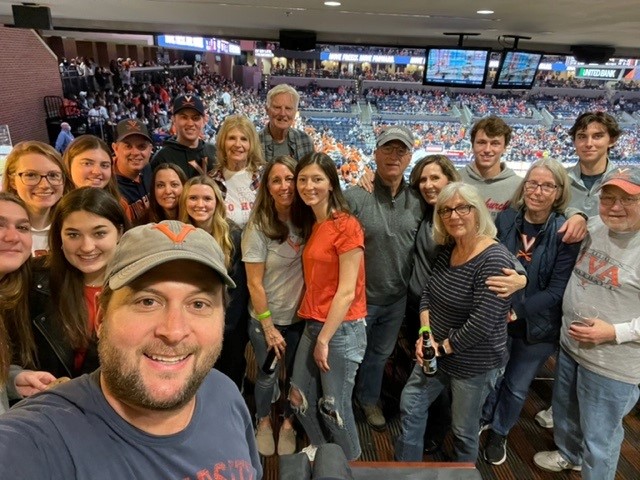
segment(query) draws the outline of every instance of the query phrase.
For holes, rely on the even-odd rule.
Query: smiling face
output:
[[[149,162],[152,150],[152,146],[146,137],[139,135],[131,135],[112,145],[115,154],[116,162],[116,167],[121,174],[125,176],[133,179],[137,178],[140,173]]]
[[[295,104],[294,100],[290,94],[286,93],[282,93],[274,96],[271,101],[271,105],[267,108],[267,112],[269,119],[270,126],[282,130],[286,130],[292,126],[294,122],[296,113]]]
[[[179,198],[183,190],[183,186],[177,173],[172,168],[165,168],[158,171],[155,176],[154,191],[155,198],[159,206],[165,210],[165,212],[174,212],[178,207]]]
[[[629,195],[622,188],[612,185],[607,185],[603,187],[600,195],[599,214],[602,220],[608,228],[615,232],[620,233],[640,231],[640,195]],[[630,205],[624,207],[619,200],[624,198],[628,199]],[[613,200],[613,205],[605,205],[602,199],[608,199],[610,204]]]
[[[276,164],[270,169],[268,180],[268,187],[269,193],[273,198],[276,210],[281,211],[288,210],[293,202],[294,194],[294,173],[286,166],[282,164]]]
[[[419,189],[422,196],[429,205],[436,205],[437,197],[440,192],[449,182],[441,167],[436,163],[426,164],[422,171],[419,180]]]
[[[461,240],[469,240],[476,237],[478,229],[477,211],[472,207],[467,214],[462,214],[457,211],[451,212],[451,216],[448,218],[441,217],[445,228],[448,234],[457,242]],[[442,209],[452,209],[467,205],[470,203],[456,193],[453,197],[442,205]]]
[[[197,227],[210,231],[211,224],[215,210],[216,204],[216,197],[214,191],[209,185],[197,184],[189,186],[186,199],[186,209],[188,215]]]
[[[300,170],[298,174],[296,187],[301,198],[305,204],[311,207],[317,219],[324,218],[327,212],[329,203],[329,199],[332,189],[329,179],[320,166],[316,164],[311,164]]]
[[[202,264],[184,260],[178,260],[162,264],[144,274],[129,285],[114,291],[104,315],[99,318],[98,343],[101,368],[101,382],[106,399],[119,413],[130,409],[151,411],[180,409],[194,400],[195,393],[215,362],[221,351],[224,320],[223,289],[219,277]]]
[[[224,141],[224,149],[227,165],[230,167],[240,163],[243,167],[247,160],[251,144],[248,136],[238,128],[232,128],[228,133]]]
[[[20,174],[31,173],[38,175],[46,175],[50,173],[55,173],[62,176],[62,170],[57,164],[42,154],[36,153],[26,153],[18,159],[15,170],[16,175],[11,178],[11,185],[15,189],[17,194],[25,203],[30,211],[37,212],[42,212],[51,209],[61,199],[64,189],[64,176],[63,181],[60,185],[53,185],[45,178],[41,178],[37,185],[31,186],[25,185],[23,181],[20,177]]]
[[[536,214],[537,219],[547,218],[551,212],[554,204],[560,197],[562,192],[551,171],[543,167],[539,167],[531,170],[528,175],[527,180],[532,187],[528,187],[525,183],[524,194],[524,200],[527,211]],[[550,193],[543,192],[541,187],[535,187],[535,184],[545,187],[556,188]]]
[[[177,140],[181,144],[194,147],[198,146],[200,135],[205,125],[205,117],[195,110],[190,108],[184,108],[174,115],[173,122],[176,128]]]
[[[74,185],[78,188],[87,186],[97,188],[105,188],[111,179],[112,173],[112,161],[109,155],[103,149],[93,149],[85,151],[71,159],[70,170],[70,174]]]
[[[118,241],[120,237],[120,230],[107,219],[89,212],[80,210],[69,214],[63,222],[61,231],[62,245],[63,252],[68,262],[84,274],[85,284],[101,284],[107,264],[113,256]]]
[[[574,140],[574,145],[581,167],[585,167],[590,172],[604,171],[609,148],[613,146],[616,142],[610,136],[606,127],[598,122],[592,122],[584,129],[576,132]]]
[[[0,200],[0,279],[6,275],[18,269],[27,261],[31,254],[32,242],[31,228],[26,210],[16,203],[11,201]]]
[[[492,178],[500,173],[500,163],[502,154],[506,151],[506,143],[504,135],[493,137],[488,137],[484,130],[479,130],[475,136],[472,147],[475,166],[484,178]]]
[[[411,149],[407,147],[404,143],[398,140],[393,140],[375,149],[375,160],[377,168],[377,173],[386,184],[392,184],[402,179],[403,174],[408,166],[411,159]]]

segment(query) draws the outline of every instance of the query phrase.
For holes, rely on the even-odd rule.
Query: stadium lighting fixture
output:
[[[485,9],[481,9],[483,10],[479,10],[475,13],[482,15],[489,15],[494,13],[494,11],[493,10]]]
[[[337,1],[325,1],[324,4],[326,6],[334,7],[341,6],[341,2]]]

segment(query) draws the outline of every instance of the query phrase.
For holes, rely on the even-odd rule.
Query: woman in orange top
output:
[[[365,322],[366,307],[364,263],[364,234],[359,222],[350,212],[341,191],[335,164],[325,153],[311,153],[300,160],[295,171],[296,195],[292,212],[292,220],[295,226],[301,229],[307,241],[303,253],[303,268],[306,289],[298,315],[306,320],[305,330],[298,346],[291,383],[290,401],[312,444],[305,450],[311,459],[318,444],[333,442],[341,446],[349,460],[357,459],[361,453],[352,407],[351,399],[357,369],[363,358],[366,346]]]

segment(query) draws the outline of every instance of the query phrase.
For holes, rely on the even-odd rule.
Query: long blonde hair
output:
[[[233,244],[230,233],[230,227],[226,217],[226,206],[221,191],[214,180],[206,176],[198,176],[190,179],[185,183],[183,189],[179,202],[179,213],[181,222],[189,224],[194,224],[193,220],[189,215],[187,211],[186,204],[191,186],[198,185],[205,185],[210,187],[214,194],[216,201],[212,219],[212,224],[210,233],[220,246],[225,256],[225,263],[228,269],[231,265],[231,261],[233,250]]]
[[[225,141],[231,130],[236,129],[240,130],[249,140],[250,146],[248,154],[246,170],[252,173],[256,172],[265,162],[259,138],[254,124],[245,115],[229,115],[224,120],[217,135],[216,145],[217,149],[217,157],[219,161],[219,168],[224,168],[228,166],[227,163],[225,148]]]

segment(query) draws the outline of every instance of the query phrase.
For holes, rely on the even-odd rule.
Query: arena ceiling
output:
[[[316,31],[318,42],[421,47],[431,44],[456,45],[456,39],[443,36],[443,32],[480,33],[465,40],[465,45],[500,47],[499,37],[506,35],[531,36],[532,40],[520,40],[520,48],[541,49],[549,53],[569,53],[569,46],[577,44],[609,45],[616,48],[616,56],[640,56],[640,5],[638,0],[381,0],[341,0],[341,6],[326,7],[323,0],[51,0],[40,4],[50,7],[55,29],[152,33],[178,33],[217,36],[223,38],[277,40],[279,29],[302,29]],[[11,4],[20,2],[0,0],[0,23],[12,24]],[[475,12],[482,9],[493,10],[492,14],[482,15]]]

